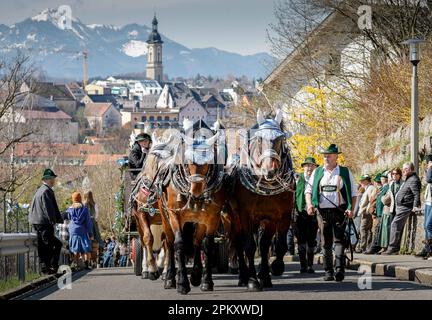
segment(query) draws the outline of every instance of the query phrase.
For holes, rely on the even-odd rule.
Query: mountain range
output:
[[[59,11],[55,9],[45,9],[37,15],[10,26],[0,24],[0,37],[2,45],[0,49],[1,57],[12,57],[18,50],[30,56],[33,63],[49,77],[81,79],[83,72],[83,52],[88,51],[88,77],[105,77],[111,75],[133,73],[144,71],[146,66],[147,45],[146,41],[151,30],[148,26],[134,23],[120,27],[111,25],[83,24],[77,17],[72,18],[70,26],[64,29],[63,18]],[[266,73],[266,66],[273,59],[268,53],[260,53],[252,55],[242,55],[213,48],[190,49],[166,37],[161,33],[163,41],[163,55],[164,73],[171,77],[191,77],[198,74],[222,77],[229,75],[240,76],[244,75],[250,78],[257,78],[264,77]],[[160,21],[159,29],[164,26]]]

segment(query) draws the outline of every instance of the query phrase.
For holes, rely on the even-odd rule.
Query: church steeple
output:
[[[158,21],[155,13],[152,23],[152,31],[149,36],[147,43],[149,44],[158,43],[163,43],[163,42],[159,33],[158,32]]]
[[[153,27],[153,31],[156,31],[157,33],[157,29],[158,21],[156,17],[156,13],[155,12],[154,17],[152,23]]]
[[[163,42],[160,35],[158,31],[158,21],[156,17],[156,12],[152,22],[152,31],[149,35],[147,42],[148,46],[147,61],[147,70],[146,74],[149,79],[157,80],[158,82],[162,82],[163,78],[162,52],[162,46]]]

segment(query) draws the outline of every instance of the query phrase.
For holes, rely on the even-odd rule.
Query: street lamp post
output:
[[[412,77],[411,100],[411,142],[410,140],[411,148],[410,153],[411,157],[411,161],[414,165],[416,173],[418,170],[419,134],[419,122],[418,91],[418,85],[417,66],[420,61],[419,52],[419,44],[425,41],[421,39],[409,39],[401,43],[404,44],[409,45],[410,59],[411,64],[412,62]]]

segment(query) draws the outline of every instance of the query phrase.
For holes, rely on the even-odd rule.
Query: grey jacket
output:
[[[55,198],[54,191],[47,185],[43,184],[36,192],[33,198],[30,209],[29,220],[30,224],[47,224],[52,225],[56,223],[64,223],[62,218]]]
[[[416,173],[415,173],[410,176],[406,178],[406,179],[401,186],[400,189],[396,195],[396,207],[402,207],[406,209],[408,208],[412,209],[415,207],[421,207],[420,196],[421,182],[419,178]]]

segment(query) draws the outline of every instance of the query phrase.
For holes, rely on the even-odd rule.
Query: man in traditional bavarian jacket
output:
[[[305,173],[300,174],[297,182],[296,191],[296,226],[295,231],[298,243],[298,250],[301,268],[299,273],[314,273],[313,265],[315,246],[316,248],[316,239],[318,227],[317,219],[315,214],[309,215],[306,210],[305,190],[312,173],[317,168],[316,160],[312,157],[307,157],[301,165]]]
[[[31,204],[29,217],[28,218],[34,229],[37,233],[38,245],[38,254],[42,273],[47,274],[55,274],[59,266],[59,259],[62,246],[62,242],[57,238],[55,236],[54,229],[55,223],[63,223],[63,218],[62,218],[58,207],[53,189],[57,175],[50,169],[45,169],[42,178],[43,184],[39,187],[34,196]]]
[[[318,224],[322,232],[323,254],[323,263],[325,271],[324,281],[343,281],[345,269],[345,235],[346,221],[345,216],[352,218],[357,196],[357,189],[354,177],[348,168],[338,165],[338,154],[340,154],[338,147],[332,143],[329,147],[321,152],[324,156],[324,165],[315,169],[305,190],[306,198],[306,207],[309,215],[313,215],[316,209],[318,212]],[[333,244],[334,242],[335,260],[335,269],[333,266]]]

